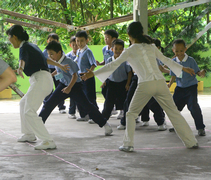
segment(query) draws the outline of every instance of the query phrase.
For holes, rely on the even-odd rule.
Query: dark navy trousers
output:
[[[156,122],[158,126],[163,124],[165,120],[165,112],[164,114],[163,110],[154,98],[152,97],[147,104],[140,113],[139,115],[141,115],[141,121],[149,121],[149,110],[150,110],[154,113],[154,117],[155,121]],[[126,124],[126,114],[127,112],[131,101],[137,87],[138,79],[137,75],[135,75],[132,77],[132,81],[129,90],[128,90],[126,98],[124,104],[124,114],[122,118],[120,123],[125,126]]]
[[[65,110],[66,106],[65,108],[64,101],[60,101],[62,102],[59,102],[58,106],[59,110]],[[55,77],[53,77],[53,82],[54,80],[55,89],[57,87],[60,81],[55,79]],[[43,103],[45,104],[48,99],[51,95],[53,93],[53,89],[51,93],[51,94],[50,94],[44,99]],[[50,71],[51,73],[55,71],[55,68],[50,68]]]
[[[102,115],[99,111],[97,107],[90,102],[84,93],[82,89],[82,84],[81,82],[79,83],[75,83],[70,93],[68,94],[63,93],[61,90],[66,87],[64,84],[60,83],[59,84],[53,93],[46,102],[43,106],[39,116],[42,117],[43,122],[45,123],[45,122],[53,110],[58,104],[60,102],[63,100],[64,100],[69,97],[73,99],[83,110],[85,112],[89,115],[91,119],[101,127],[103,127],[106,123],[107,121]]]
[[[97,108],[98,108],[98,106],[96,100],[96,95],[95,82],[95,78],[93,77],[85,81],[82,81],[83,86],[82,87],[83,90],[85,95],[86,95],[89,101]],[[84,111],[82,107],[81,109],[81,107],[76,101],[76,104],[77,106],[81,117],[85,117],[87,114],[88,113]]]
[[[104,105],[104,107],[102,113],[103,117],[106,117],[104,118],[109,119],[115,103],[118,99],[119,103],[119,105],[121,105],[120,109],[123,109],[123,105],[127,94],[127,92],[125,88],[125,86],[127,82],[127,80],[121,82],[117,82],[109,81],[109,82],[107,86],[107,91],[105,100]]]
[[[198,86],[197,84],[195,85],[184,88],[178,87],[178,85],[175,89],[173,97],[175,103],[179,111],[182,111],[185,105],[187,105],[188,110],[190,111],[195,123],[196,129],[204,129],[205,127],[204,123],[203,122],[203,118],[200,106],[199,107],[197,95],[198,94],[197,87]]]

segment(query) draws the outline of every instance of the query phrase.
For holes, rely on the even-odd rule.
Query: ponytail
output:
[[[27,32],[24,30],[22,26],[18,25],[13,25],[11,28],[6,31],[6,34],[11,36],[15,35],[20,41],[27,41],[29,40],[29,36]]]

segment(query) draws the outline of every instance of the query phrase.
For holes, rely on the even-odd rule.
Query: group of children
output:
[[[48,44],[42,54],[35,46],[27,42],[28,38],[22,38],[27,34],[22,28],[19,34],[15,33],[20,26],[16,25],[7,31],[11,42],[15,48],[20,48],[20,64],[18,74],[22,75],[23,70],[30,78],[30,86],[29,90],[21,101],[21,123],[23,136],[17,140],[20,142],[31,141],[36,141],[36,136],[42,140],[41,144],[35,147],[35,149],[52,149],[56,148],[55,143],[41,123],[40,119],[45,122],[55,107],[58,105],[60,113],[65,113],[64,100],[70,97],[69,118],[76,119],[75,113],[77,106],[80,116],[76,121],[87,121],[90,123],[96,123],[105,129],[105,135],[110,135],[113,131],[108,122],[114,108],[121,111],[122,115],[118,130],[125,129],[124,143],[119,149],[125,151],[133,151],[133,138],[137,116],[144,116],[142,125],[148,125],[149,115],[149,109],[154,112],[154,117],[160,131],[166,130],[164,109],[172,123],[177,133],[188,148],[195,148],[199,146],[190,128],[185,120],[179,113],[187,103],[195,122],[200,137],[206,135],[205,132],[201,110],[197,101],[197,82],[195,74],[202,77],[206,74],[204,70],[200,71],[194,59],[185,54],[186,46],[184,40],[178,40],[174,41],[172,49],[176,57],[172,60],[165,57],[158,49],[160,45],[154,46],[159,40],[154,40],[148,36],[143,35],[143,28],[140,22],[132,22],[128,28],[128,33],[131,44],[130,48],[124,49],[124,41],[118,38],[118,33],[114,30],[109,30],[105,31],[105,41],[106,45],[103,49],[103,54],[104,58],[101,63],[95,60],[93,53],[87,46],[88,40],[88,34],[84,31],[78,31],[75,36],[70,38],[70,45],[73,50],[65,55],[59,42],[58,34],[52,33],[47,38]],[[40,77],[42,74],[48,76],[41,83],[48,81],[49,86],[37,101],[36,108],[32,107],[34,104],[28,101],[33,101],[30,96],[39,86],[32,80]],[[104,106],[101,114],[96,101],[95,81],[94,74],[102,81],[102,93],[105,98]],[[168,86],[176,79],[177,85],[173,96],[175,104],[167,87],[161,71],[169,73],[173,76]],[[33,70],[33,62],[30,66],[31,57],[33,59],[38,58],[42,59],[38,66],[36,71]],[[43,98],[43,106],[38,118],[29,118],[34,116]],[[49,67],[54,80],[55,86],[55,90],[53,91],[52,81],[49,80],[49,74],[46,74]],[[105,65],[105,66],[93,73],[94,70],[97,65]],[[165,69],[160,63],[160,60],[172,70]],[[27,112],[25,110],[26,104],[28,105]],[[47,67],[47,63],[53,65]],[[21,46],[26,46],[25,50]],[[39,74],[36,78],[34,74]],[[39,119],[37,123],[33,122]]]

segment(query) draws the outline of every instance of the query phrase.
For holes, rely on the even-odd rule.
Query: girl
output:
[[[53,61],[45,58],[41,50],[37,46],[33,44],[28,42],[29,37],[26,31],[19,25],[15,25],[6,31],[8,36],[9,40],[15,48],[19,48],[19,67],[16,72],[24,79],[23,72],[28,76],[30,76],[29,83],[30,81],[30,86],[27,92],[21,100],[20,103],[21,130],[23,134],[18,140],[18,142],[28,142],[35,141],[37,137],[42,140],[40,145],[35,146],[35,149],[52,149],[57,148],[53,140],[49,134],[42,121],[41,117],[38,116],[36,112],[42,103],[45,97],[50,94],[53,88],[53,82],[51,74],[49,73],[47,63],[57,66],[65,71],[67,67]]]
[[[167,114],[175,129],[178,135],[184,143],[187,148],[197,148],[198,146],[197,141],[194,136],[189,126],[182,115],[180,114],[175,105],[166,83],[165,79],[159,69],[157,64],[156,57],[169,67],[178,76],[181,74],[182,70],[192,75],[195,73],[191,68],[187,68],[175,63],[170,59],[164,56],[157,48],[154,44],[152,44],[147,37],[143,35],[143,28],[140,22],[132,22],[128,27],[127,32],[132,45],[128,48],[114,61],[108,64],[94,72],[88,70],[88,72],[81,78],[85,80],[95,75],[103,82],[122,62],[126,61],[130,64],[133,69],[137,74],[138,78],[138,86],[130,104],[129,109],[126,115],[126,128],[123,143],[123,145],[119,147],[119,150],[124,151],[130,152],[134,150],[134,135],[136,122],[135,121],[136,118],[148,101],[153,97],[154,97],[164,110]]]

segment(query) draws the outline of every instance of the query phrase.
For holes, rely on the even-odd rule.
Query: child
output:
[[[69,97],[73,99],[77,104],[78,106],[80,105],[84,110],[84,112],[88,114],[100,127],[104,126],[105,130],[105,135],[109,135],[113,132],[110,126],[106,121],[107,121],[93,104],[89,102],[88,98],[87,98],[82,89],[82,84],[80,79],[78,75],[78,71],[79,69],[76,63],[71,59],[65,56],[62,52],[63,52],[60,43],[53,41],[48,44],[46,48],[50,58],[57,62],[61,64],[68,64],[70,67],[70,71],[66,72],[61,71],[61,69],[56,67],[56,71],[51,75],[54,75],[60,82],[56,89],[55,90],[43,106],[39,116],[42,117],[43,122],[45,123],[50,114],[56,106],[61,100],[64,100]]]
[[[76,37],[74,36],[73,35],[70,39],[70,43],[69,45],[72,49],[73,50],[65,55],[73,60],[75,60],[77,51],[78,49],[78,47],[76,43]],[[76,114],[76,104],[74,100],[72,99],[70,99],[69,113],[68,118],[72,119],[76,119],[75,112]]]
[[[40,149],[52,149],[57,148],[52,138],[43,123],[41,118],[37,116],[37,111],[42,103],[45,97],[50,94],[53,88],[53,82],[51,74],[49,72],[47,64],[48,63],[52,65],[57,66],[63,70],[67,69],[65,66],[45,58],[41,50],[37,46],[33,44],[28,42],[29,37],[26,31],[19,25],[14,25],[6,32],[9,37],[9,41],[13,44],[14,48],[19,48],[19,67],[16,72],[24,79],[23,72],[28,76],[30,76],[29,80],[30,86],[27,92],[21,100],[20,103],[21,130],[23,134],[19,139],[18,137],[18,142],[31,142],[36,140],[36,136],[43,141],[40,144],[35,146],[35,149],[39,150]]]
[[[0,92],[6,88],[11,84],[16,82],[17,80],[16,76],[14,72],[9,66],[8,64],[1,59],[0,60]]]
[[[203,120],[201,109],[198,103],[197,94],[197,87],[198,82],[196,78],[196,75],[192,76],[185,72],[182,73],[180,77],[176,77],[174,73],[171,70],[170,75],[172,76],[170,81],[168,85],[169,88],[175,80],[176,79],[177,86],[176,86],[173,97],[175,103],[179,111],[183,111],[182,110],[186,104],[194,120],[196,128],[198,131],[198,135],[201,136],[205,136],[206,134],[204,129],[205,127]],[[183,66],[192,68],[198,76],[203,77],[204,77],[205,73],[205,70],[200,70],[196,62],[193,58],[189,56],[185,53],[187,49],[185,41],[181,39],[178,39],[173,42],[173,47],[172,49],[176,57],[172,60]]]
[[[53,41],[59,42],[59,36],[55,33],[50,33],[47,38],[47,43],[51,43],[49,42]],[[62,101],[58,104],[59,111],[61,114],[65,114],[66,113],[65,108],[66,110],[66,106],[63,104],[66,102]],[[49,68],[51,73],[55,71],[55,66],[51,65],[48,65],[48,69]],[[56,88],[59,83],[59,80],[58,82],[53,76],[53,81]],[[43,52],[44,55],[47,59],[48,57],[47,50],[45,49]],[[43,103],[47,102],[46,101],[50,96],[50,95],[45,98]]]
[[[94,70],[97,65],[94,57],[92,52],[88,47],[87,45],[88,41],[88,33],[87,35],[86,31],[78,31],[76,34],[76,43],[79,49],[77,51],[75,62],[77,62],[79,69],[79,74],[82,75],[89,69],[92,71]],[[96,100],[95,80],[95,78],[94,77],[86,81],[82,81],[83,86],[83,90],[89,101],[97,108],[98,108],[98,106]],[[89,116],[84,112],[80,105],[78,106],[77,106],[79,111],[80,111],[81,118],[78,118],[77,121],[87,121],[89,120]]]
[[[129,89],[132,76],[132,72],[131,67],[126,63],[128,62],[123,62],[109,77],[109,83],[106,84],[107,88],[107,91],[105,100],[104,104],[104,108],[102,112],[102,115],[108,120],[111,115],[112,110],[117,99],[121,105],[120,109],[123,110],[123,106],[127,93],[128,89]],[[107,60],[106,63],[107,64],[111,62],[116,60],[120,55],[124,49],[124,41],[123,41],[120,39],[115,39],[112,43],[112,50],[114,53],[114,55]]]
[[[161,106],[167,114],[180,138],[181,138],[187,148],[197,148],[198,146],[197,141],[194,136],[188,124],[180,113],[177,109],[175,105],[171,94],[166,84],[165,78],[163,76],[158,67],[156,59],[157,58],[171,68],[178,77],[182,71],[182,70],[191,74],[194,74],[194,71],[190,68],[184,67],[174,62],[170,59],[165,57],[157,48],[154,44],[151,44],[149,40],[143,35],[143,28],[141,23],[137,21],[138,22],[133,22],[129,25],[127,30],[129,38],[132,44],[129,48],[125,49],[119,57],[114,61],[108,64],[94,72],[89,70],[81,78],[85,80],[96,75],[101,81],[105,81],[106,78],[123,62],[127,61],[131,66],[133,70],[137,73],[138,79],[138,86],[130,104],[129,109],[126,115],[126,127],[123,145],[118,148],[122,151],[130,152],[134,150],[134,135],[136,122],[135,121],[138,115],[146,104],[151,98],[153,96]]]
[[[108,29],[110,30],[106,30],[104,34],[104,39],[106,46],[103,47],[102,51],[103,53],[104,59],[100,64],[97,60],[96,63],[97,61],[97,65],[105,65],[108,58],[112,57],[114,54],[112,50],[111,51],[112,45],[113,40],[117,39],[119,35],[117,31],[112,29]]]

